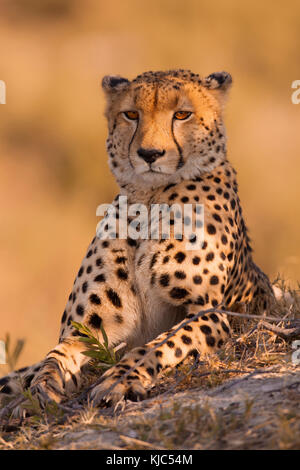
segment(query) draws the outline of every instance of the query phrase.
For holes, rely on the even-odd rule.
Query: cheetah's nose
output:
[[[139,156],[140,157],[149,164],[153,163],[154,162],[160,157],[161,157],[165,154],[165,150],[151,149],[138,148],[137,153]]]

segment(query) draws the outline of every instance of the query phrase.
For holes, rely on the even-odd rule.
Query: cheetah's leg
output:
[[[195,320],[179,329],[168,341],[151,353],[151,349],[160,342],[164,340],[170,333],[176,330],[189,318],[193,317],[199,310],[199,306],[189,306],[187,318],[168,331],[160,335],[154,340],[148,343],[142,348],[135,348],[125,355],[117,365],[110,369],[103,375],[101,383],[93,388],[91,395],[94,404],[98,405],[103,399],[107,402],[114,404],[118,403],[123,397],[135,401],[146,398],[146,390],[153,385],[160,371],[169,367],[173,367],[180,363],[191,353],[197,351],[201,356],[215,351],[222,346],[230,334],[230,328],[226,315],[217,313],[211,313]],[[115,382],[142,358],[146,354],[144,361],[120,383],[107,393],[106,392],[111,386]]]
[[[132,252],[134,248],[125,240],[118,240],[102,241],[95,237],[89,248],[77,276],[65,310],[62,319],[59,344],[50,352],[42,362],[39,370],[31,379],[30,389],[33,395],[37,397],[42,406],[49,400],[60,402],[70,394],[80,389],[85,378],[81,368],[89,359],[81,353],[87,348],[81,341],[72,323],[74,321],[86,324],[101,341],[102,336],[101,327],[103,327],[109,340],[109,347],[114,347],[125,341],[129,348],[132,344],[138,345],[144,343],[141,332],[141,311],[137,290],[133,287],[136,283]]]
[[[86,349],[83,343],[73,338],[66,338],[48,353],[41,365],[39,372],[33,376],[30,386],[32,393],[36,395],[42,405],[50,399],[56,402],[60,402],[72,393],[80,389],[83,377],[81,371],[82,366],[88,362],[88,358],[81,353]]]
[[[5,406],[11,399],[22,398],[22,392],[29,388],[31,392],[39,401],[42,408],[48,401],[52,400],[56,402],[60,402],[73,392],[79,389],[81,385],[83,376],[81,372],[81,368],[89,359],[81,353],[85,348],[83,344],[73,338],[65,338],[62,342],[57,345],[53,350],[49,352],[45,359],[39,363],[12,373],[0,379],[0,405]],[[21,417],[26,406],[26,401],[24,404],[18,405],[13,409],[13,417]]]

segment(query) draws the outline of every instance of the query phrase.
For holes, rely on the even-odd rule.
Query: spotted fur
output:
[[[88,359],[82,353],[84,347],[79,340],[79,334],[72,326],[72,320],[84,323],[101,336],[100,327],[104,327],[111,347],[126,341],[127,351],[120,363],[106,372],[101,383],[92,389],[91,398],[97,405],[106,390],[160,341],[200,309],[221,306],[231,311],[244,306],[250,311],[267,309],[273,298],[272,288],[266,275],[255,265],[238,195],[236,173],[227,159],[226,134],[223,119],[223,110],[231,83],[231,76],[224,72],[212,74],[205,78],[188,71],[175,70],[166,72],[147,72],[130,81],[121,77],[104,77],[103,87],[107,100],[106,113],[109,131],[107,146],[110,167],[120,187],[120,193],[113,202],[119,218],[119,195],[128,196],[128,203],[144,203],[149,209],[152,204],[203,204],[205,209],[205,241],[199,250],[186,250],[186,236],[177,238],[173,224],[170,238],[164,239],[161,233],[157,240],[110,239],[101,241],[97,236],[92,240],[77,275],[62,318],[59,342],[41,363],[1,379],[2,390],[0,396],[10,395],[18,392],[17,377],[21,376],[26,386],[43,402],[49,399],[59,402],[82,386],[83,373],[82,368]],[[188,355],[196,351],[201,356],[221,348],[230,334],[229,322],[225,315],[212,313],[186,325],[164,344],[147,356],[141,365],[108,394],[107,399],[114,403],[124,397],[136,400],[144,397],[163,369],[177,365]],[[181,121],[174,119],[174,113],[181,110],[191,112],[191,118]],[[124,113],[132,110],[138,113],[138,120],[125,119]],[[185,218],[184,223],[188,225],[192,222]]]

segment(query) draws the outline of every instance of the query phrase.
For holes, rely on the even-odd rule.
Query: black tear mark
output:
[[[178,170],[184,166],[183,156],[182,149],[175,137],[174,130],[174,120],[172,120],[171,129],[172,136],[178,151],[179,155],[179,159],[177,165],[176,170]]]

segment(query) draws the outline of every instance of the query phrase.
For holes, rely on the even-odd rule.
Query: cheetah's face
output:
[[[111,168],[120,184],[134,183],[156,187],[174,181],[179,177],[190,178],[215,167],[225,156],[225,132],[222,119],[223,97],[231,81],[230,75],[224,72],[201,79],[198,75],[182,71],[146,73],[132,81],[119,77],[103,77],[103,87],[107,97],[107,115],[109,127],[109,136],[107,142]]]

